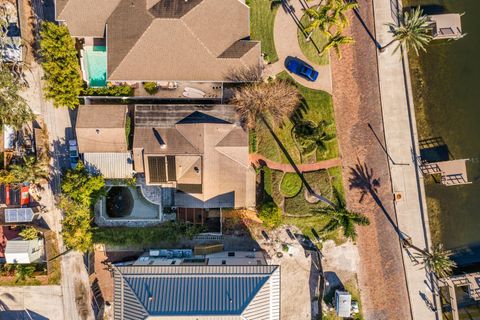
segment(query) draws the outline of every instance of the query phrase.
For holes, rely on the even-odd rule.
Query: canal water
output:
[[[430,10],[438,11],[440,5],[447,12],[466,14],[462,17],[462,27],[467,36],[457,41],[433,41],[428,47],[428,52],[417,57],[410,53],[411,71],[418,128],[420,140],[439,136],[445,142],[452,157],[456,159],[472,159],[467,164],[469,179],[473,184],[449,187],[429,181],[426,186],[428,206],[434,241],[443,243],[446,247],[451,249],[480,247],[480,15],[480,0],[404,0],[404,6],[429,5]],[[480,254],[472,252],[469,258],[480,261]]]

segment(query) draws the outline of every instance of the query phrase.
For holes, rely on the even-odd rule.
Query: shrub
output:
[[[71,198],[62,197],[59,203],[59,207],[64,211],[64,217],[62,221],[62,231],[61,231],[64,243],[67,248],[77,250],[81,252],[86,252],[93,247],[92,239],[92,235],[90,222],[91,218],[91,211],[89,207],[80,203],[74,202]]]
[[[53,99],[54,107],[60,107],[65,106],[72,109],[79,105],[78,97],[82,89],[82,80],[80,74],[80,67],[75,46],[75,41],[70,35],[66,26],[58,25],[52,22],[42,22],[40,33],[41,38],[40,45],[40,50],[42,57],[42,66],[45,72],[46,85],[44,89],[46,99]]]
[[[38,232],[36,228],[32,227],[28,227],[24,229],[19,233],[20,237],[22,237],[23,240],[32,240],[37,239],[38,235]]]
[[[267,202],[267,203],[262,204],[258,213],[259,217],[263,222],[263,225],[268,228],[274,228],[280,226],[282,222],[282,214],[281,209],[277,207],[275,203],[271,202]]]
[[[129,114],[127,114],[125,125],[125,132],[128,149],[130,149],[130,148],[132,144],[131,138],[132,132],[131,130],[132,128],[131,118]]]
[[[302,181],[298,174],[296,173],[285,173],[282,180],[280,187],[280,189],[283,195],[287,197],[293,197],[299,193],[302,187]]]
[[[143,84],[145,91],[151,95],[152,95],[158,92],[158,88],[159,89],[156,83],[157,82],[145,82]]]
[[[137,245],[146,246],[159,244],[162,242],[174,242],[184,238],[192,238],[196,235],[204,231],[202,226],[179,222],[167,222],[158,226],[138,228],[123,227],[107,228],[97,228],[93,229],[93,239],[94,243],[99,243],[113,245]]]
[[[85,96],[133,96],[134,94],[134,90],[135,89],[130,86],[126,85],[121,85],[117,86],[97,87],[84,87],[82,91],[82,95]]]
[[[95,203],[104,192],[104,188],[105,182],[103,177],[99,175],[95,176],[90,174],[82,163],[79,163],[75,168],[67,171],[62,181],[61,187],[62,193],[75,202],[88,207]]]
[[[263,171],[263,175],[264,189],[265,193],[269,195],[270,197],[272,194],[272,178],[271,169],[266,166],[265,165],[262,169]]]

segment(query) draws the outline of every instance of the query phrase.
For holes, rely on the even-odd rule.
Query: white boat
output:
[[[206,93],[198,89],[197,89],[190,87],[186,87],[185,86],[184,91],[189,92],[195,93],[201,95],[202,95],[202,97],[206,95]]]
[[[204,98],[204,95],[206,94],[199,94],[198,92],[186,91],[185,91],[181,94],[184,96],[188,98]]]

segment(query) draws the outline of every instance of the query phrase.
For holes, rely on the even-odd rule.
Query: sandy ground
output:
[[[64,319],[62,296],[62,291],[60,286],[26,286],[22,287],[0,287],[0,320],[25,319]]]
[[[269,264],[277,264],[281,266],[281,318],[287,320],[299,320],[312,318],[312,300],[315,296],[316,280],[318,277],[318,270],[312,267],[312,261],[311,256],[306,257],[305,253],[298,241],[290,239],[284,227],[267,233],[272,241],[267,241],[262,237],[257,237],[259,244],[266,252],[269,257],[267,260]],[[281,249],[283,244],[288,244],[289,248],[289,253],[285,252]],[[294,233],[298,231],[293,226],[289,229]],[[276,253],[282,253],[282,258],[278,257]]]

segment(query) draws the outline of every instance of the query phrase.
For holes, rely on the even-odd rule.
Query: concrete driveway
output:
[[[298,27],[292,15],[296,16],[299,21],[303,14],[303,7],[300,0],[291,0],[287,3],[294,9],[286,9],[280,5],[275,18],[274,27],[274,36],[275,48],[277,52],[279,60],[272,64],[266,66],[265,70],[266,76],[273,76],[285,70],[299,83],[304,86],[311,89],[320,90],[332,93],[332,81],[330,65],[319,65],[311,62],[303,53],[300,48],[297,37]],[[309,81],[286,70],[284,65],[285,59],[290,56],[295,57],[308,63],[320,74],[315,82]],[[309,3],[310,7],[316,5],[320,1],[316,0]]]
[[[0,287],[0,320],[32,319],[35,320],[55,320],[64,318],[62,296],[62,291],[60,286],[26,286],[22,287]]]

